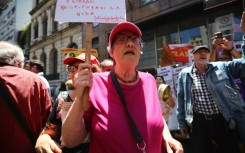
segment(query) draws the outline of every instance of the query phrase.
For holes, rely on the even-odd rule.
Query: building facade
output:
[[[160,66],[162,61],[165,60],[161,56],[164,51],[164,44],[185,44],[200,45],[204,44],[210,46],[214,32],[221,31],[228,38],[234,41],[239,41],[240,37],[235,35],[237,23],[241,17],[243,4],[241,0],[214,0],[210,1],[196,0],[125,0],[126,4],[127,20],[138,25],[143,34],[143,53],[141,57],[138,69],[143,71],[147,71],[151,73],[156,73],[156,68]],[[33,0],[32,10],[30,11],[32,24],[31,37],[30,58],[39,59],[43,61],[46,67],[45,74],[51,85],[52,86],[59,86],[59,84],[67,79],[67,76],[63,62],[65,56],[61,51],[62,48],[86,48],[86,23],[58,23],[54,21],[56,0]],[[114,25],[112,24],[101,24],[94,23],[93,27],[92,42],[92,48],[98,49],[99,61],[109,57],[106,48],[108,44],[108,38],[111,30]]]
[[[6,2],[6,5],[4,9],[2,11],[1,9],[0,20],[0,40],[17,42],[18,32],[19,31],[25,26],[29,24],[31,21],[31,15],[30,17],[29,12],[31,9],[31,2],[30,4],[29,0],[14,0],[11,2]]]
[[[32,10],[30,11],[32,24],[31,31],[31,39],[30,52],[29,59],[38,59],[44,62],[45,68],[45,76],[49,82],[52,87],[57,87],[63,82],[67,81],[67,75],[63,61],[65,57],[63,53],[61,52],[61,48],[82,48],[82,24],[70,23],[59,23],[54,20],[55,14],[56,0],[32,0]]]
[[[215,32],[221,31],[226,38],[233,41],[241,41],[242,38],[241,33],[235,33],[240,30],[239,25],[243,7],[242,0],[205,0],[207,1],[199,0],[167,0],[169,1],[161,0],[150,0],[143,4],[135,1],[128,1],[127,9],[127,14],[128,20],[137,24],[143,32],[143,54],[140,61],[139,66],[140,69],[154,73],[155,69],[160,66],[165,59],[161,58],[161,56],[164,50],[164,45],[173,44],[192,44],[193,46],[198,45],[207,45],[211,48],[211,43]]]

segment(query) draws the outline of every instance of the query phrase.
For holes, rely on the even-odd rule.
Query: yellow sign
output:
[[[86,53],[86,49],[84,48],[77,49],[73,48],[62,48],[61,50],[64,54],[66,57],[76,57],[82,53]],[[91,50],[91,54],[97,58],[98,58],[98,54],[97,50],[92,48]]]

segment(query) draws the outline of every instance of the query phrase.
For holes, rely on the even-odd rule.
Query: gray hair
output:
[[[10,65],[17,66],[19,63],[20,62],[22,63],[22,67],[23,67],[24,57],[23,50],[17,45],[12,42],[2,41],[0,41],[0,63],[4,63]]]
[[[114,64],[114,62],[112,60],[108,59],[104,59],[100,64],[101,67],[108,66],[113,66]]]

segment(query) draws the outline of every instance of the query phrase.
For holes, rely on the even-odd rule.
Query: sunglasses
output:
[[[68,67],[67,65],[67,71],[70,72],[74,72],[78,70],[78,67],[73,65],[69,65]]]
[[[116,40],[117,42],[123,44],[127,43],[128,39],[130,38],[134,44],[139,45],[141,42],[141,38],[138,36],[133,36],[123,35],[119,35]]]
[[[70,72],[76,72],[78,70],[78,66],[70,65],[68,66],[67,67],[67,71]],[[97,71],[96,67],[93,67],[92,70],[93,74],[95,72],[97,72]]]

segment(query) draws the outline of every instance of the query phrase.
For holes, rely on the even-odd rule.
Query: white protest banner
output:
[[[188,66],[180,66],[182,67],[173,68],[172,71],[174,85],[175,91],[177,88],[176,89],[178,81],[178,76],[181,70],[187,67]]]
[[[55,21],[64,22],[87,22],[106,23],[118,23],[126,21],[126,9],[125,0],[74,0],[57,0],[55,16]]]
[[[157,68],[157,75],[163,76],[164,79],[166,84],[168,84],[171,88],[173,91],[173,83],[172,70],[172,66],[165,66],[167,67],[163,67]]]
[[[192,49],[189,49],[188,52],[188,62],[189,60],[188,66],[190,66],[194,63],[190,55],[191,55],[191,53]]]
[[[165,80],[169,80],[172,79],[172,67],[170,66],[167,66],[163,67],[157,68],[157,75],[163,76]]]

